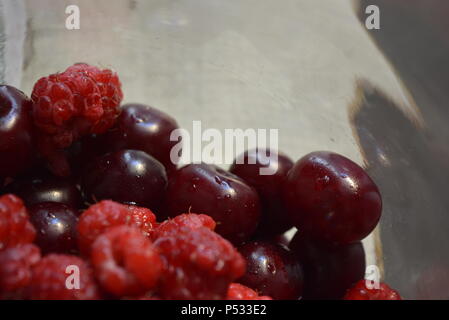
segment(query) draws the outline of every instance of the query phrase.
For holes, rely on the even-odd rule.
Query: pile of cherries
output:
[[[0,194],[14,194],[24,201],[37,234],[35,242],[44,254],[58,253],[79,255],[77,224],[79,215],[90,206],[102,200],[108,200],[148,208],[155,214],[159,222],[190,212],[211,216],[216,223],[215,232],[231,242],[246,260],[246,274],[235,281],[254,290],[261,296],[268,296],[274,299],[343,299],[372,299],[382,297],[377,289],[366,288],[361,281],[365,276],[365,255],[361,242],[376,226],[381,216],[382,202],[380,193],[374,182],[360,166],[343,156],[330,152],[314,152],[306,155],[295,163],[286,155],[276,151],[263,149],[250,150],[239,156],[228,171],[209,164],[191,164],[178,168],[170,160],[170,151],[179,141],[170,141],[170,133],[178,127],[177,121],[166,114],[149,106],[138,104],[123,104],[114,126],[104,133],[85,135],[63,151],[71,167],[71,176],[58,177],[48,169],[45,159],[39,156],[36,145],[36,131],[31,110],[33,102],[17,89],[9,86],[0,87]],[[284,234],[293,227],[298,230],[291,241]],[[274,168],[272,176],[260,174],[262,168]]]

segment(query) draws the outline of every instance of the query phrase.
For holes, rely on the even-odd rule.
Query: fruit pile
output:
[[[373,230],[380,219],[382,203],[379,190],[362,168],[343,156],[328,152],[312,152],[295,163],[281,152],[272,157],[274,150],[249,150],[237,159],[228,171],[209,164],[192,164],[179,168],[170,161],[170,152],[177,141],[170,141],[170,133],[179,127],[175,120],[159,110],[140,104],[121,105],[123,95],[117,73],[84,64],[75,64],[63,72],[37,80],[30,98],[20,91],[7,85],[0,86],[0,278],[0,299],[205,299],[256,300],[285,299],[401,299],[396,292],[383,283],[377,288],[368,288],[364,279],[365,257],[361,240]],[[299,230],[290,242],[283,233],[294,227]],[[273,175],[260,175],[261,168],[276,168]]]

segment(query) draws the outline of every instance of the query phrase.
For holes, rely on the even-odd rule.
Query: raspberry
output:
[[[109,292],[117,296],[136,295],[142,294],[151,289],[157,284],[162,270],[162,263],[157,250],[149,239],[142,234],[140,230],[134,227],[124,226],[117,226],[110,229],[98,237],[92,245],[91,258],[97,278],[102,286]]]
[[[19,291],[24,288],[29,284],[31,277],[31,267],[35,265],[41,258],[39,248],[32,244],[27,244],[17,247],[8,248],[0,253],[0,296],[2,299],[19,298],[23,295]]]
[[[158,238],[155,243],[161,253],[164,264],[164,273],[162,277],[159,294],[166,299],[222,299],[226,297],[227,289],[230,283],[244,274],[245,270],[245,261],[237,251],[228,241],[209,229],[205,228],[192,229],[187,227],[180,227],[176,233]]]
[[[378,289],[374,288],[370,289],[366,287],[366,280],[361,280],[355,284],[355,286],[348,290],[343,300],[402,300],[398,292],[394,290],[384,283],[380,283],[380,288]]]
[[[99,299],[98,289],[94,280],[93,273],[87,263],[78,257],[69,255],[55,254],[50,254],[40,260],[32,269],[32,276],[28,287],[26,291],[28,299],[45,300],[90,300]],[[77,267],[79,272],[68,269],[69,266]],[[76,279],[79,275],[79,288],[71,286],[78,284]]]
[[[33,242],[35,238],[36,232],[33,226],[29,220],[29,217],[26,209],[21,199],[11,194],[0,196],[0,251],[4,248]]]
[[[231,283],[231,284],[228,289],[227,294],[227,300],[272,300],[272,298],[268,296],[259,296],[256,291],[253,290],[245,286],[238,283]]]
[[[215,230],[216,223],[210,216],[202,214],[196,214],[191,213],[187,214],[183,214],[179,215],[172,219],[169,219],[159,225],[154,231],[152,235],[153,239],[156,239],[162,236],[168,236],[177,232],[179,228],[183,227],[187,227],[193,229],[197,229],[203,227],[205,227],[211,230]]]
[[[98,236],[112,226],[125,225],[131,225],[136,227],[142,231],[144,235],[149,236],[156,222],[156,217],[149,209],[133,206],[125,205],[109,200],[105,200],[91,206],[80,216],[78,226],[78,237],[80,249],[83,254],[88,256],[91,245]]]
[[[38,146],[41,153],[49,162],[51,167],[56,174],[67,175],[69,170],[67,160],[62,150],[70,145],[81,137],[88,134],[102,134],[113,125],[120,112],[119,106],[123,96],[120,83],[117,74],[107,69],[102,70],[96,67],[85,64],[75,64],[62,73],[53,74],[38,80],[34,86],[32,96],[34,102],[33,111],[34,122],[39,130],[38,141]]]

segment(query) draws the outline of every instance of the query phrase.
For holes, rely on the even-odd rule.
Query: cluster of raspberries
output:
[[[0,197],[0,298],[7,299],[149,299],[219,299],[242,300],[270,300],[265,296],[260,296],[253,290],[234,282],[245,273],[245,261],[232,244],[214,232],[216,222],[207,215],[188,213],[160,223],[156,223],[156,217],[149,209],[122,204],[107,200],[94,204],[81,214],[78,225],[78,234],[80,255],[52,254],[41,256],[39,248],[33,244],[36,232],[30,221],[24,204],[18,197],[9,194]],[[68,285],[74,267],[79,269],[79,288]]]
[[[33,118],[38,131],[38,144],[40,153],[48,162],[53,172],[63,177],[70,173],[69,165],[64,153],[64,149],[70,146],[75,141],[88,134],[101,134],[113,126],[120,112],[120,104],[123,98],[120,81],[116,73],[108,69],[102,69],[82,63],[67,68],[64,72],[50,75],[39,79],[32,90],[33,110]]]

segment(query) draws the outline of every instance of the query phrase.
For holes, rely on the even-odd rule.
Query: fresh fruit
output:
[[[257,234],[266,236],[270,234],[274,235],[283,233],[292,227],[282,200],[282,188],[288,172],[293,165],[293,161],[285,155],[272,150],[262,149],[252,149],[237,157],[230,169],[230,172],[238,176],[251,186],[257,190],[261,201],[262,213],[259,226],[257,230]]]
[[[32,164],[34,157],[34,131],[33,122],[31,116],[32,106],[32,102],[24,93],[13,87],[5,85],[0,85],[0,177],[13,177],[27,169]]]
[[[290,246],[291,250],[296,253],[302,264],[304,272],[304,289],[303,298],[307,300],[337,300],[343,297],[347,289],[365,276],[365,255],[363,245],[359,242],[343,245],[329,245],[314,242],[298,232],[291,241]]]
[[[165,193],[167,182],[166,172],[163,166],[159,162],[149,155],[142,151],[134,150],[121,150],[97,158],[85,169],[82,179],[82,187],[87,196],[93,201],[108,199],[124,203],[128,203],[149,208],[157,212]]]
[[[272,300],[272,298],[267,296],[259,296],[257,292],[245,286],[238,283],[233,283],[229,286],[227,294],[227,300]]]
[[[17,245],[30,243],[34,241],[36,235],[36,231],[31,223],[26,209],[21,199],[11,194],[0,196],[0,251],[8,247],[16,246]]]
[[[118,297],[129,295],[137,295],[142,294],[155,287],[162,273],[162,263],[158,251],[153,245],[150,239],[144,236],[138,228],[123,225],[110,228],[96,239],[92,246],[91,257],[95,272],[100,283],[104,289]]]
[[[156,224],[156,218],[152,211],[148,209],[128,205],[124,205],[110,200],[105,200],[91,206],[80,216],[78,226],[77,225],[79,245],[81,252],[87,256],[90,256],[90,247],[97,237],[109,228],[114,226],[125,225],[133,226],[139,229],[145,236],[149,237]]]
[[[0,299],[18,299],[23,297],[23,289],[27,287],[31,279],[31,268],[39,261],[41,257],[39,248],[33,244],[25,244],[21,246],[12,247],[0,252]]]
[[[348,290],[343,300],[402,300],[398,292],[390,288],[387,284],[383,283],[379,283],[379,288],[373,287],[368,289],[366,280],[361,280],[355,284],[355,286]]]
[[[286,247],[265,242],[254,241],[246,244],[239,248],[239,252],[242,254],[246,261],[247,268],[244,276],[237,281],[242,284],[256,290],[259,294],[269,296],[276,300],[284,300],[289,299],[294,300],[299,299],[302,295],[304,278],[300,260],[291,252]]]
[[[162,298],[169,299],[186,300],[193,299],[206,300],[225,299],[229,285],[236,279],[243,275],[245,270],[245,261],[233,246],[226,240],[214,232],[207,228],[192,229],[182,226],[177,233],[158,238],[154,244],[160,251],[164,265],[164,269],[159,290]]]
[[[35,173],[20,177],[8,186],[7,190],[12,193],[20,197],[28,207],[43,202],[55,202],[65,204],[74,208],[80,208],[82,205],[82,199],[81,194],[75,183],[72,179],[66,178],[64,179],[53,176],[47,172],[41,171],[42,172]]]
[[[39,149],[42,155],[49,161],[50,167],[55,174],[67,176],[70,172],[69,164],[63,150],[68,147],[75,141],[88,134],[103,133],[113,125],[120,112],[119,106],[123,96],[120,83],[117,74],[107,69],[102,70],[96,67],[81,63],[72,66],[62,73],[53,74],[38,80],[34,86],[32,96],[34,102],[33,113],[34,122],[39,131]]]
[[[290,218],[294,225],[310,236],[320,241],[344,244],[359,241],[368,235],[376,226],[380,218],[382,206],[381,196],[377,187],[373,181],[362,168],[350,160],[340,155],[329,152],[313,152],[300,159],[289,172],[284,188],[284,199],[288,209]]]
[[[118,119],[115,127],[108,132],[103,140],[112,150],[131,149],[141,150],[152,156],[164,165],[166,169],[171,171],[176,168],[176,164],[171,161],[170,156],[171,149],[179,142],[170,140],[171,133],[178,128],[177,122],[170,116],[152,107],[141,104],[127,104],[122,106],[122,112]]]
[[[37,231],[37,234],[35,242],[41,249],[43,253],[55,252],[56,253],[77,253],[77,231],[76,229],[78,221],[76,210],[62,203],[50,202],[43,202],[29,207],[30,219]]]
[[[29,284],[26,289],[26,297],[35,300],[95,300],[100,298],[97,286],[94,279],[92,270],[85,261],[76,256],[59,254],[50,254],[40,260],[32,269],[32,276]]]
[[[210,215],[217,223],[216,232],[235,243],[239,243],[248,239],[254,232],[258,224],[260,215],[260,209],[259,198],[255,190],[238,177],[213,165],[201,164],[190,164],[172,173],[169,179],[166,196],[166,210],[169,216],[173,217],[186,212],[193,212]]]
[[[169,219],[160,224],[157,228],[155,228],[152,234],[152,238],[156,239],[162,236],[167,236],[171,234],[176,234],[180,227],[187,227],[191,229],[196,229],[200,228],[205,227],[211,230],[215,229],[216,225],[215,221],[210,217],[206,215],[202,214],[196,214],[190,213],[188,214],[182,214],[177,216],[172,219]]]

